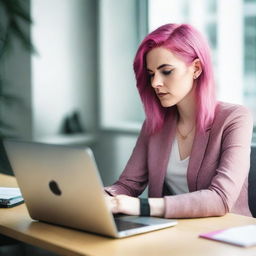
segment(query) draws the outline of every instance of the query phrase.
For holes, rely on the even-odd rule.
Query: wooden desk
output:
[[[256,255],[256,247],[246,248],[242,248],[218,242],[206,240],[198,237],[200,233],[208,232],[219,229],[248,224],[256,224],[256,219],[233,214],[228,214],[223,217],[206,218],[196,219],[188,219],[180,220],[177,226],[144,234],[122,239],[114,239],[79,231],[34,221],[29,216],[24,204],[14,208],[6,209],[0,209],[0,233],[16,239],[57,253],[63,255],[82,255],[105,256],[111,255],[116,256],[139,256],[143,255],[152,256],[160,255],[161,256],[167,255],[188,256],[225,256],[230,255],[234,256],[247,255]],[[16,186],[15,178],[0,174],[0,186]]]

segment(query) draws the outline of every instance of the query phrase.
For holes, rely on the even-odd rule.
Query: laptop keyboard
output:
[[[138,223],[127,221],[126,221],[116,218],[115,220],[114,218],[118,231],[122,231],[132,229],[141,227],[148,226],[147,224]]]

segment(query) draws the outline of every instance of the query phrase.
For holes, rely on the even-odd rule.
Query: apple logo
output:
[[[57,183],[58,182],[56,182],[53,180],[49,182],[49,187],[52,193],[56,195],[60,196],[62,192],[61,191]]]

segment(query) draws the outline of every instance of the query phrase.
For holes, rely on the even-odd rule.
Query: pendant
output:
[[[188,137],[186,136],[184,136],[180,134],[181,139],[184,140]]]

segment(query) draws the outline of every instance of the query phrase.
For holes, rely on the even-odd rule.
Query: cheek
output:
[[[179,76],[178,75],[168,78],[167,83],[168,91],[169,89],[170,93],[175,94],[178,96],[182,96],[181,97],[185,95],[192,89],[193,85],[193,77],[192,79],[190,75],[185,75]]]
[[[181,83],[182,84],[184,88],[191,88],[193,84],[193,76],[188,72],[183,72],[185,73],[181,74],[179,78]]]

